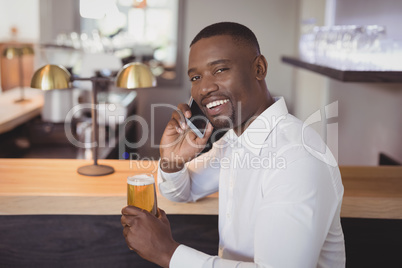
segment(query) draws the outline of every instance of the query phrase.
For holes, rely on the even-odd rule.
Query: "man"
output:
[[[338,167],[330,164],[334,159],[330,153],[322,154],[321,149],[328,150],[318,135],[288,112],[283,98],[272,98],[266,85],[267,61],[261,54],[257,39],[249,29],[240,24],[224,22],[211,25],[202,30],[192,41],[189,58],[188,75],[192,84],[191,95],[204,112],[210,121],[204,137],[200,138],[187,128],[183,115],[188,118],[192,115],[187,104],[178,105],[179,112],[174,112],[162,136],[160,153],[161,157],[158,176],[159,189],[164,196],[173,201],[192,202],[219,190],[219,256],[211,256],[175,242],[171,236],[168,222],[164,212],[157,218],[135,207],[123,208],[122,222],[127,244],[143,257],[164,267],[339,267],[345,266],[344,240],[340,221],[340,211],[343,193],[343,188]],[[207,153],[199,155],[214,129],[230,129]]]

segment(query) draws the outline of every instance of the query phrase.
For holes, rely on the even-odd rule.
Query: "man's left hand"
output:
[[[135,251],[143,258],[163,267],[169,267],[170,260],[174,252],[179,245],[176,241],[173,240],[169,222],[164,211],[158,208],[158,218],[147,211],[146,211],[137,207],[131,206],[127,206],[122,209],[121,225],[122,224],[124,228],[123,233],[127,244],[130,249]]]

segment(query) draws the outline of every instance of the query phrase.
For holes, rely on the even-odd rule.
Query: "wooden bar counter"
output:
[[[128,176],[143,173],[153,173],[156,179],[157,161],[102,160],[98,163],[111,166],[116,170],[114,174],[98,177],[84,176],[77,173],[78,167],[92,163],[92,161],[71,159],[0,159],[0,215],[52,214],[107,215],[120,214],[121,210],[126,204],[127,189],[126,180]],[[181,203],[171,202],[158,193],[158,206],[163,209],[169,214],[218,214],[218,195],[214,194],[195,203]]]
[[[79,175],[76,171],[78,167],[92,163],[91,161],[70,159],[0,159],[0,215],[54,214],[93,215],[113,215],[120,214],[121,208],[126,205],[126,178],[130,175],[142,173],[153,173],[156,178],[157,162],[153,161],[103,160],[98,163],[113,166],[116,172],[106,176],[94,177]],[[357,218],[402,219],[402,167],[380,166],[382,167],[341,167],[342,178],[345,189],[341,217]],[[214,215],[218,214],[218,194],[214,194],[194,203],[177,203],[169,201],[158,193],[158,206],[165,210],[167,214],[185,214]]]
[[[0,134],[7,132],[39,115],[41,112],[44,104],[43,91],[36,89],[25,87],[24,90],[25,98],[30,100],[23,102],[14,102],[21,98],[21,88],[14,88],[0,94],[0,105],[1,109],[0,118]]]

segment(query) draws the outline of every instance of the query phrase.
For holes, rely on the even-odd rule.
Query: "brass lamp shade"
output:
[[[34,51],[32,47],[30,46],[24,46],[22,47],[9,47],[5,48],[2,55],[4,58],[11,59],[25,55],[34,55]]]
[[[31,87],[40,89],[44,90],[63,89],[70,88],[70,79],[71,75],[63,66],[57,65],[51,65],[49,64],[42,67],[35,72],[32,78],[31,83]]]
[[[150,70],[148,66],[142,63],[135,62],[137,63],[131,63],[127,64],[121,69],[117,75],[116,82],[116,86],[121,88],[134,89],[139,88],[156,87],[156,79]]]
[[[32,47],[30,46],[25,46],[20,49],[21,51],[21,55],[34,55],[34,51]]]
[[[19,49],[15,47],[8,47],[4,49],[3,53],[3,57],[8,59],[12,59],[20,56],[21,54],[21,53],[20,49]]]

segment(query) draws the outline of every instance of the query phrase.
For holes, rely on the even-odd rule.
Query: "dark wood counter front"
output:
[[[157,163],[148,161],[102,160],[99,163],[114,166],[116,173],[101,177],[88,177],[80,175],[76,172],[77,168],[89,162],[81,160],[0,159],[0,267],[128,267],[159,267],[144,260],[128,249],[123,238],[119,212],[126,202],[126,177],[130,175],[145,172],[155,173]],[[402,248],[401,220],[402,216],[402,169],[398,167],[341,167],[345,191],[342,210],[342,227],[344,232],[347,263],[346,267],[402,267],[400,255]],[[158,195],[158,205],[167,212],[174,238],[179,242],[209,254],[216,255],[218,250],[218,195],[214,194],[196,203],[184,204],[171,202]]]

